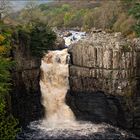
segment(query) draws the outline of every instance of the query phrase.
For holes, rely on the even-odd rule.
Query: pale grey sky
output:
[[[27,2],[31,0],[12,0],[9,2],[11,2],[13,9],[13,10],[17,11],[22,9],[27,3]],[[46,3],[51,0],[35,0],[38,1],[39,4],[44,3]]]

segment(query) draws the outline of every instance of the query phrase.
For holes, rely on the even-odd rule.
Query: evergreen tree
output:
[[[55,34],[49,27],[42,23],[37,23],[33,28],[31,31],[30,35],[31,39],[30,44],[30,49],[33,55],[40,56],[49,49],[50,50],[53,46],[55,42],[56,38],[56,35]]]

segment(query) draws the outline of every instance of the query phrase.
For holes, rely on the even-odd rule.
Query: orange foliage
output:
[[[4,36],[0,34],[0,43],[4,41],[5,39],[5,37]]]
[[[5,52],[6,50],[7,49],[3,46],[0,46],[0,54]]]

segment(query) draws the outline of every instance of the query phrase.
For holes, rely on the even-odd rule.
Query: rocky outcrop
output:
[[[26,37],[23,33],[19,32],[13,35],[13,45],[11,46],[14,46],[11,52],[11,56],[15,62],[16,63],[15,67],[12,71],[12,79],[13,87],[11,92],[11,96],[12,102],[11,100],[12,107],[12,111],[14,115],[19,121],[22,126],[26,125],[30,122],[34,120],[36,120],[40,118],[44,115],[44,110],[42,105],[41,104],[41,95],[39,83],[40,79],[40,68],[41,58],[37,57],[33,57],[30,51],[30,44],[29,39],[26,39]],[[60,50],[65,48],[65,44],[64,40],[60,37],[57,37],[56,41],[54,46],[50,47],[54,50]]]
[[[22,126],[24,126],[28,124],[30,122],[34,120],[36,120],[44,116],[44,109],[42,105],[41,104],[41,95],[39,83],[40,79],[40,68],[41,58],[37,58],[32,56],[30,52],[29,46],[29,42],[19,33],[17,36],[17,38],[13,40],[13,44],[14,48],[13,48],[11,53],[12,57],[15,62],[15,67],[12,71],[12,89],[11,93],[12,105],[12,110],[15,117],[18,118],[19,121]],[[54,46],[52,47],[54,50],[59,49],[63,49],[64,47],[64,41],[62,38],[58,37],[56,41]]]
[[[133,90],[133,84],[135,88],[136,81],[135,79],[137,74],[136,71],[136,58],[138,57],[138,53],[136,53],[135,49],[131,47],[131,45],[127,40],[123,38],[118,34],[117,33],[113,35],[111,34],[99,33],[94,33],[93,36],[75,45],[70,51],[72,55],[72,66],[70,66],[70,75],[73,76],[77,76],[85,79],[84,80],[77,78],[79,79],[76,79],[81,81],[77,81],[71,82],[75,84],[71,87],[75,90],[78,88],[74,86],[79,86],[78,92],[79,91],[86,91],[84,90],[91,91],[96,91],[101,90],[107,92],[111,94],[117,94],[115,93],[122,95],[129,91]],[[90,77],[87,79],[85,78]],[[73,82],[78,82],[76,83]],[[93,83],[91,84],[88,83]]]
[[[140,134],[140,129],[139,121],[140,117],[139,113],[140,113],[138,102],[139,98],[139,87],[140,75],[139,71],[140,67],[139,58],[140,58],[139,49],[139,39],[131,40],[122,37],[121,33],[112,33],[98,32],[90,35],[85,39],[73,45],[69,48],[69,52],[71,55],[71,64],[69,68],[70,72],[70,91],[67,95],[67,102],[71,107],[78,119],[81,119],[93,121],[105,121],[122,127],[128,129],[130,129],[136,132],[136,134]]]
[[[55,42],[55,44],[52,48],[52,50],[60,50],[65,49],[65,42],[63,38],[58,36],[57,37],[57,38]]]
[[[126,122],[124,117],[124,113],[121,107],[119,100],[113,97],[114,96],[107,97],[104,93],[100,91],[96,92],[79,92],[72,91],[67,94],[67,102],[71,107],[75,114],[78,120],[82,120],[95,122],[99,123],[100,122],[105,122],[110,123],[116,125],[116,124],[120,124],[122,127],[126,125]],[[120,123],[123,122],[123,124]]]
[[[18,118],[19,121],[21,125],[25,125],[29,123],[29,122],[39,118],[43,115],[43,108],[41,104],[41,95],[39,85],[40,64],[40,59],[32,57],[30,53],[30,51],[28,47],[28,43],[23,37],[19,35],[17,39],[13,42],[14,46],[14,47],[12,51],[12,56],[15,62],[15,67],[12,72],[12,91],[11,95],[12,103],[12,110],[15,117]]]

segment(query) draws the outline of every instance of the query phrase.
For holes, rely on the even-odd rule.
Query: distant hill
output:
[[[132,8],[135,3],[127,0],[115,0],[117,1],[111,0],[107,1],[103,0],[56,0],[45,4],[41,4],[38,6],[31,9],[23,10],[19,11],[21,12],[11,14],[11,18],[17,21],[22,24],[27,24],[31,21],[32,22],[43,22],[48,25],[52,27],[63,28],[70,28],[77,27],[82,29],[88,31],[94,28],[105,30],[111,32],[122,32],[125,36],[134,37],[135,35],[134,27],[137,23],[137,18],[136,20],[133,16],[129,14],[129,10]]]

